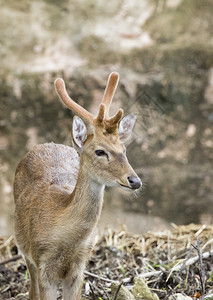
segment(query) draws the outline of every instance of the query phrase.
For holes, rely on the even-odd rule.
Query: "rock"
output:
[[[188,296],[184,295],[180,293],[176,293],[178,294],[171,295],[169,298],[169,300],[192,300],[192,298]]]
[[[135,298],[132,294],[126,287],[122,285],[117,296],[116,300],[135,300]],[[117,290],[119,285],[114,283],[113,282],[111,287],[112,293],[112,295],[116,295],[115,294]]]
[[[213,300],[213,292],[212,294],[206,295],[204,298],[204,300]]]
[[[142,300],[140,299],[147,300],[159,300],[157,294],[151,292],[144,280],[138,277],[135,278],[135,283],[133,288],[132,291],[131,291],[134,296],[136,300]]]

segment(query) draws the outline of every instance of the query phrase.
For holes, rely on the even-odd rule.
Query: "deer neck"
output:
[[[101,184],[96,181],[91,177],[87,167],[84,164],[81,157],[80,166],[76,186],[73,192],[69,195],[66,207],[64,208],[63,215],[63,219],[61,219],[61,222],[67,224],[69,223],[72,228],[77,228],[86,234],[91,232],[95,226],[99,218],[101,212],[103,201],[103,196],[105,185]]]
[[[102,207],[103,199],[103,194],[105,186],[105,185],[99,183],[91,177],[87,167],[82,164],[80,166],[77,183],[74,191],[70,196],[71,203],[70,201],[71,206],[75,207],[77,211],[77,213],[79,209],[79,212],[84,218],[89,219],[95,219],[99,217],[100,211]]]

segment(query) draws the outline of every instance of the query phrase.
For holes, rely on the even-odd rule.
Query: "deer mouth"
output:
[[[130,186],[126,185],[123,184],[117,181],[117,182],[123,189],[127,191],[131,191],[132,189]]]

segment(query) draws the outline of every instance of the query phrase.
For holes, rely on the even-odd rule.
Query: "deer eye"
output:
[[[101,156],[108,155],[102,150],[96,150],[95,153],[97,156]]]

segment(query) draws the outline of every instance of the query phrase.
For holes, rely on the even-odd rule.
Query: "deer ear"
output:
[[[127,141],[131,134],[137,117],[137,114],[135,113],[131,113],[122,118],[119,124],[119,131],[118,131],[121,142],[123,142]]]
[[[74,144],[79,148],[82,149],[84,143],[87,137],[87,131],[86,126],[83,121],[82,119],[77,116],[74,116],[72,130],[72,135]]]

